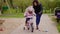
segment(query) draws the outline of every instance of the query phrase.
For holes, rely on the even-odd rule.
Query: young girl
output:
[[[32,23],[34,22],[32,21],[34,14],[35,16],[34,10],[32,6],[28,6],[30,7],[26,8],[24,15],[26,19],[25,26],[29,25],[27,24],[29,20],[31,24]]]

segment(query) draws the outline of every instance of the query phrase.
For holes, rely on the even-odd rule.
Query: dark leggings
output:
[[[36,14],[36,25],[38,26],[40,22],[41,16],[40,14]]]
[[[25,24],[29,23],[27,21],[31,20],[29,19],[31,18],[26,18],[26,20]]]

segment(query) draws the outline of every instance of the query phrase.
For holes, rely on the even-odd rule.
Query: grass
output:
[[[17,9],[10,8],[10,9],[4,11],[2,15],[0,15],[0,18],[23,18],[24,16],[20,9],[19,8]]]
[[[23,13],[20,12],[22,12],[21,9],[17,8],[19,9],[15,9],[11,8],[3,12],[3,15],[0,15],[0,18],[23,18],[24,16],[23,17]],[[47,10],[47,13],[49,13],[49,10]],[[43,12],[44,14],[44,11]],[[17,15],[17,13],[18,13],[18,14]]]
[[[58,23],[57,28],[60,34],[60,23]]]
[[[52,21],[53,21],[58,24],[55,26],[57,27],[58,32],[60,33],[60,22],[58,23],[57,22],[56,18],[53,17],[55,16],[48,15],[51,17]]]
[[[23,18],[23,16],[24,18],[23,13],[19,13],[21,14],[13,14],[9,15],[11,14],[7,15],[1,15],[0,18]]]

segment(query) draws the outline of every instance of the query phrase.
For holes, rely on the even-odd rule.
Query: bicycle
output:
[[[26,22],[28,22],[26,26],[26,27],[29,31],[31,28],[31,32],[34,32],[34,28],[32,20],[32,18],[31,18]],[[25,31],[25,26],[24,29]]]

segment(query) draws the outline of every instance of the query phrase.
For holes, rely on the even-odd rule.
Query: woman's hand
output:
[[[32,16],[37,16],[35,14]]]
[[[38,13],[41,14],[41,12]]]
[[[38,13],[41,14],[43,12],[41,11]]]

